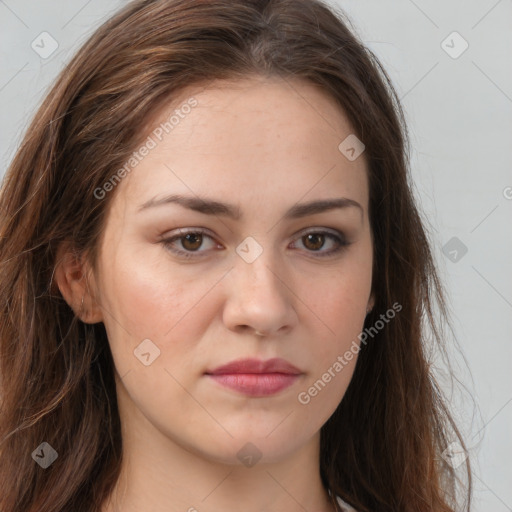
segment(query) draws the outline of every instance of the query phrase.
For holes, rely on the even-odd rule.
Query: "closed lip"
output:
[[[238,374],[264,374],[277,373],[294,375],[298,375],[302,373],[299,369],[287,361],[281,358],[273,358],[266,361],[252,358],[236,360],[211,370],[207,370],[205,373],[209,375]]]

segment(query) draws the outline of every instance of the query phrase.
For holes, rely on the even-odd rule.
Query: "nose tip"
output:
[[[256,336],[261,340],[284,334],[297,320],[292,296],[289,292],[289,287],[285,285],[283,276],[273,270],[274,264],[279,265],[279,263],[268,259],[276,257],[276,251],[265,251],[252,262],[240,261],[240,265],[231,276],[232,282],[226,296],[226,303],[223,316],[225,324],[239,333]]]

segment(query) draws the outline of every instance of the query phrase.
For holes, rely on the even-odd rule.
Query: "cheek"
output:
[[[359,341],[358,336],[361,332],[364,323],[365,311],[365,296],[360,292],[358,297],[355,293],[350,293],[350,288],[340,291],[339,286],[336,291],[330,294],[326,293],[322,296],[323,305],[317,309],[323,323],[316,330],[317,335],[312,337],[317,341],[314,345],[315,366],[312,380],[320,379],[327,383],[334,382],[328,386],[342,390],[348,385],[357,360],[357,355],[359,351]],[[343,358],[342,363],[342,370],[338,364],[340,357]]]
[[[125,329],[135,338],[156,336],[166,329],[171,329],[175,319],[185,306],[186,300],[180,286],[178,277],[174,280],[168,281],[165,276],[160,274],[147,265],[129,265],[113,274],[109,280],[107,293],[113,313]]]
[[[120,251],[127,255],[121,259],[118,255],[116,266],[104,267],[102,286],[102,304],[104,308],[105,323],[114,358],[124,368],[119,368],[120,374],[140,365],[133,352],[143,340],[149,339],[160,349],[160,355],[155,361],[156,366],[175,367],[177,359],[186,364],[187,356],[211,319],[208,315],[211,304],[208,293],[222,275],[221,269],[213,275],[205,271],[198,277],[198,268],[191,265],[185,269],[170,263],[162,253],[153,247],[152,252]]]
[[[331,273],[328,278],[317,281],[315,286],[309,286],[307,290],[307,304],[315,314],[309,315],[314,323],[311,327],[314,359],[313,368],[305,390],[309,396],[313,409],[321,405],[334,408],[342,397],[350,382],[358,357],[360,346],[359,336],[363,328],[371,285],[371,261],[353,259],[335,273]]]
[[[333,272],[325,275],[320,279],[305,283],[302,293],[306,303],[314,314],[313,316],[318,319],[319,325],[325,334],[323,337],[335,343],[358,334],[363,325],[371,286],[371,269],[366,269],[367,265],[348,264]]]
[[[360,343],[358,338],[363,326],[367,296],[360,288],[360,284],[352,286],[342,286],[338,283],[331,283],[329,289],[322,294],[316,292],[315,302],[318,306],[314,309],[323,322],[317,323],[311,330],[312,347],[310,346],[312,363],[308,377],[297,393],[297,401],[299,409],[306,411],[310,422],[309,426],[313,429],[319,429],[336,409],[343,398],[352,378],[359,353]]]

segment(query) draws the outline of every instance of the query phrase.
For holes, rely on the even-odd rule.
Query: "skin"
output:
[[[347,351],[362,329],[367,308],[372,307],[372,237],[368,216],[368,186],[365,154],[350,162],[337,147],[353,131],[342,110],[324,92],[308,82],[252,77],[243,80],[214,82],[209,87],[185,91],[199,103],[117,186],[110,206],[95,269],[85,259],[75,260],[62,248],[62,262],[55,275],[62,294],[77,312],[83,296],[85,306],[79,313],[84,322],[104,322],[114,359],[124,450],[121,478],[103,512],[233,511],[242,508],[247,512],[329,511],[328,495],[321,483],[319,469],[320,430],[342,399],[354,371],[357,355],[306,405],[299,402],[298,393],[306,391]],[[285,358],[303,372],[291,387],[267,397],[249,397],[224,387],[204,375],[205,371],[239,358]],[[244,214],[241,220],[195,212],[172,203],[137,211],[144,202],[173,193],[236,203]],[[299,219],[283,220],[284,212],[297,203],[340,197],[350,198],[362,205],[322,212]],[[177,240],[170,246],[199,256],[187,260],[170,252],[160,239],[179,234],[178,228],[205,228],[209,235],[190,242]],[[311,229],[343,234],[351,244],[332,256],[319,257],[338,246],[329,236],[308,242],[302,231]],[[160,349],[160,355],[146,367],[134,354],[135,348],[147,338]],[[262,253],[249,264],[235,250],[250,235],[262,248]],[[250,468],[243,464],[236,454],[249,441],[256,447],[262,458]],[[155,127],[184,102],[167,103],[147,126]]]

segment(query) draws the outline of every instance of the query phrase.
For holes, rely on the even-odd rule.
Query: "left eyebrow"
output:
[[[139,211],[158,206],[169,204],[176,204],[203,214],[225,216],[237,220],[241,220],[243,215],[238,205],[231,204],[222,202],[218,200],[173,194],[158,199],[154,197],[139,206]],[[355,207],[359,209],[362,217],[364,211],[362,206],[356,201],[352,199],[342,197],[339,198],[319,200],[293,205],[284,215],[284,220],[294,219],[316,214],[335,209],[345,209],[351,207]]]

